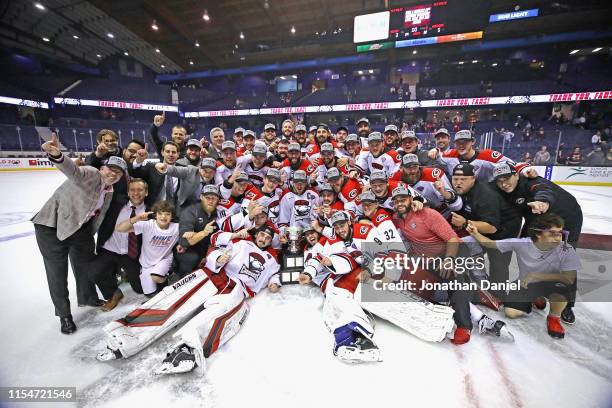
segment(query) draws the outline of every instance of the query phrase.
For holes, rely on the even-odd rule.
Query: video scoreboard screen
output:
[[[434,1],[417,5],[398,7],[385,11],[355,17],[354,34],[354,43],[362,43],[376,41],[400,41],[467,33],[483,31],[489,20],[490,0],[446,0],[444,1]]]

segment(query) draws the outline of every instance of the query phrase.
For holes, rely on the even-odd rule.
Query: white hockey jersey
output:
[[[244,168],[245,173],[248,175],[250,183],[260,189],[263,185],[263,181],[266,174],[269,168],[268,166],[264,165],[260,168],[255,168],[252,162],[248,162]]]
[[[277,254],[275,250],[271,248],[264,250],[260,249],[251,239],[239,240],[231,240],[231,233],[221,233],[217,238],[215,244],[222,247],[211,252],[207,257],[206,268],[218,274],[222,269],[229,278],[241,285],[246,296],[253,296],[266,287],[270,282],[281,286],[279,275],[280,266],[277,259]],[[225,253],[229,253],[230,257],[229,261],[223,265],[219,266],[216,262],[219,256]]]
[[[314,209],[319,201],[319,196],[317,192],[308,188],[302,194],[298,194],[292,189],[286,189],[280,199],[280,209],[278,221],[279,228],[284,228],[290,226],[296,226],[303,227],[310,224],[315,217]]]
[[[392,150],[382,154],[375,158],[369,149],[362,149],[354,164],[363,172],[369,174],[376,170],[384,170],[389,177],[395,173],[399,169],[401,162],[401,158],[400,154]]]
[[[453,170],[459,163],[464,162],[470,163],[474,168],[475,175],[478,180],[486,182],[493,180],[493,171],[495,164],[499,163],[508,162],[513,165],[516,163],[499,152],[491,149],[477,150],[473,158],[469,160],[462,160],[459,155],[456,149],[450,149],[441,154],[441,160],[446,164],[448,171],[452,174]]]
[[[245,155],[239,156],[236,159],[236,164],[234,168],[229,168],[224,164],[218,162],[218,164],[215,175],[215,185],[220,185],[231,176],[235,169],[238,168],[244,171],[247,163],[251,163],[252,157],[249,153]]]

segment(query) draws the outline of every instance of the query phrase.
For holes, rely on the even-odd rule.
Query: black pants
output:
[[[507,299],[504,303],[505,307],[511,308],[522,311],[526,313],[531,313],[532,309],[532,302],[539,297],[548,297],[553,294],[556,294],[568,299],[575,293],[574,285],[569,285],[559,282],[544,281],[538,282],[530,283],[527,288],[521,288],[518,290],[513,290],[508,294]]]
[[[188,248],[185,252],[181,253],[176,253],[175,258],[178,264],[177,272],[180,277],[184,277],[195,270],[206,253],[208,245],[195,245]]]
[[[134,292],[141,294],[143,293],[140,281],[140,265],[138,259],[133,259],[125,255],[121,255],[102,248],[91,263],[89,271],[89,279],[98,286],[103,296],[106,300],[110,299],[118,288],[116,273],[121,267],[125,271],[129,282]]]
[[[57,229],[41,225],[35,224],[35,234],[38,246],[43,257],[50,295],[55,308],[55,314],[60,317],[66,317],[71,315],[68,286],[68,258],[72,267],[76,282],[78,304],[86,304],[95,302],[98,298],[95,287],[88,277],[89,264],[94,257],[94,251],[95,245],[92,230],[92,222],[90,221],[65,240],[61,241],[57,238]]]

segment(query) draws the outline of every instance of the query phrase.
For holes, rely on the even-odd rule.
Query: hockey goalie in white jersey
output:
[[[248,310],[246,300],[265,288],[275,292],[280,288],[279,269],[276,253],[270,247],[275,230],[264,224],[256,233],[252,240],[245,229],[235,233],[221,232],[214,235],[211,243],[218,247],[207,256],[205,265],[174,284],[165,288],[157,295],[123,318],[107,324],[104,328],[107,338],[107,350],[97,355],[100,361],[131,357],[145,348],[173,328],[188,320],[190,320],[172,336],[177,340],[170,348],[164,360],[153,369],[156,374],[178,373],[190,371],[197,367],[204,371],[205,359],[237,333],[247,316]]]

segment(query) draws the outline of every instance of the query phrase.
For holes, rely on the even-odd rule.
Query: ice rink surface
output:
[[[62,335],[49,298],[44,269],[29,220],[64,179],[58,171],[0,173],[0,191],[3,203],[0,209],[0,254],[3,292],[0,301],[2,335],[0,339],[0,386],[76,386],[77,404],[32,404],[28,406],[145,407],[312,407],[319,406],[374,407],[539,407],[612,407],[612,303],[578,303],[575,309],[578,322],[567,330],[565,340],[552,340],[545,331],[545,312],[534,312],[529,317],[507,322],[517,341],[509,344],[473,332],[470,343],[459,347],[448,342],[426,343],[377,318],[375,338],[383,354],[384,362],[362,365],[345,365],[332,356],[332,337],[324,327],[321,316],[322,296],[317,288],[291,286],[282,288],[278,294],[263,292],[250,301],[251,309],[249,317],[238,335],[211,357],[204,376],[195,374],[161,377],[152,376],[150,370],[165,354],[172,332],[132,359],[100,363],[95,360],[95,353],[104,347],[102,326],[111,320],[121,317],[143,301],[128,288],[123,288],[127,298],[113,311],[105,313],[90,307],[77,308],[73,277],[69,282],[73,315],[79,330],[71,336]],[[573,187],[566,187],[580,200],[585,216],[584,233],[610,234],[612,230],[611,199],[612,189],[603,187]],[[596,267],[606,262],[601,254],[587,253],[583,262]],[[483,309],[488,315],[502,314]]]

